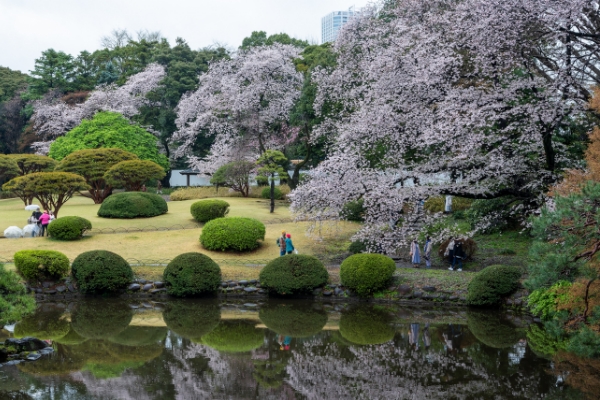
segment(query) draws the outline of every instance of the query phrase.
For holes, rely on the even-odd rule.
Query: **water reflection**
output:
[[[35,315],[20,322],[14,330],[24,335],[34,333],[53,340],[54,353],[35,362],[0,368],[0,398],[85,399],[194,399],[203,398],[268,399],[379,399],[428,398],[526,399],[544,397],[577,398],[577,391],[556,387],[552,361],[536,355],[528,346],[524,327],[519,328],[499,314],[488,312],[387,307],[364,304],[320,304],[298,301],[269,301],[257,306],[203,300],[177,301],[140,307],[114,300],[95,300],[57,306],[43,305]],[[589,363],[580,367],[588,372],[596,366]]]

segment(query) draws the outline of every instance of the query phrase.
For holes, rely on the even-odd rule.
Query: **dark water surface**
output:
[[[557,379],[552,361],[537,356],[528,345],[525,334],[528,322],[496,312],[356,304],[325,304],[306,301],[274,301],[252,304],[199,300],[139,303],[96,299],[67,304],[45,304],[15,327],[14,336],[33,336],[52,341],[55,352],[36,361],[0,368],[0,399],[364,399],[580,399],[575,389],[556,385]],[[0,335],[1,340],[10,335],[4,331]]]

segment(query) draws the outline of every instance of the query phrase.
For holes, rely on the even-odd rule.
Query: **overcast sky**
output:
[[[321,18],[332,11],[345,10],[354,5],[359,8],[367,4],[370,0],[101,0],[0,0],[0,65],[25,72],[33,69],[35,59],[46,49],[53,48],[76,56],[82,50],[94,51],[100,47],[101,37],[109,34],[114,29],[126,29],[131,33],[141,30],[158,31],[173,44],[177,37],[183,37],[194,50],[218,42],[237,49],[244,37],[249,36],[252,31],[264,30],[269,34],[284,32],[295,37],[320,43]]]

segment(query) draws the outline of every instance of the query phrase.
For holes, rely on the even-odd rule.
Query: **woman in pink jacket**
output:
[[[46,230],[47,232],[47,227],[50,222],[51,218],[50,213],[49,215],[48,210],[44,210],[43,214],[40,216],[39,220],[41,224],[41,231],[40,236],[45,236]]]

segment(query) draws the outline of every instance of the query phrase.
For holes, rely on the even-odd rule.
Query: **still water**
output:
[[[575,389],[557,383],[557,372],[552,361],[537,355],[529,346],[526,337],[527,321],[499,313],[456,309],[415,308],[366,304],[327,304],[304,301],[271,301],[254,304],[205,300],[171,301],[164,303],[135,303],[104,299],[96,299],[67,304],[44,304],[31,316],[17,324],[12,335],[2,330],[0,341],[9,336],[33,336],[51,341],[55,352],[36,361],[0,368],[0,399],[376,399],[489,399],[582,398]]]

